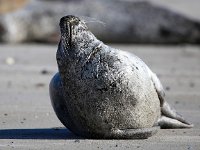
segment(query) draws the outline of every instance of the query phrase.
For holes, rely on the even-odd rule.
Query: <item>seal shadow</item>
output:
[[[44,140],[48,139],[53,140],[58,139],[82,139],[82,138],[77,136],[68,130],[69,129],[63,128],[36,128],[34,129],[1,129],[0,132],[0,139],[44,139]]]

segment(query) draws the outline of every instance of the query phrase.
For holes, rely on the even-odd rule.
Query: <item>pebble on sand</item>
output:
[[[15,63],[15,59],[12,57],[7,57],[5,61],[7,65],[14,65]]]

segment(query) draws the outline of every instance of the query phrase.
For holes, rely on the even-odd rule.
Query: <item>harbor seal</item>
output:
[[[117,138],[121,139],[130,138],[147,138],[155,134],[160,125],[163,128],[191,128],[193,125],[189,123],[173,109],[169,105],[164,98],[164,90],[158,78],[140,58],[130,53],[109,47],[95,37],[88,29],[85,23],[75,16],[66,16],[61,18],[60,23],[61,36],[56,56],[58,65],[59,72],[53,78],[50,83],[50,96],[53,107],[59,119],[69,130],[78,135],[89,138]]]

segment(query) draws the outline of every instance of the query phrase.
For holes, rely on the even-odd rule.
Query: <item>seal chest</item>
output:
[[[100,138],[146,138],[155,133],[156,129],[154,126],[161,114],[160,101],[155,85],[152,79],[152,73],[145,63],[135,55],[112,48],[104,44],[95,37],[88,29],[84,22],[77,17],[71,16],[67,16],[60,19],[61,37],[57,52],[57,60],[59,72],[50,84],[50,95],[54,109],[62,123],[74,133],[85,137]]]

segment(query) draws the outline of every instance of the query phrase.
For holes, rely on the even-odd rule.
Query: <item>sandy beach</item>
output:
[[[42,149],[40,150],[49,149],[109,149],[146,149],[150,150],[157,149],[163,150],[176,149],[195,150],[200,149],[200,62],[200,47],[188,45],[169,46],[139,45],[112,45],[113,47],[132,52],[144,60],[153,71],[157,73],[166,91],[166,98],[169,103],[177,109],[177,111],[194,124],[194,128],[190,129],[162,129],[154,136],[144,140],[101,140],[85,139],[76,136],[66,129],[56,117],[51,104],[48,91],[48,86],[51,78],[57,71],[57,66],[55,57],[57,46],[55,45],[28,44],[16,45],[5,45],[1,44],[0,47],[0,130],[0,150],[9,149]]]

